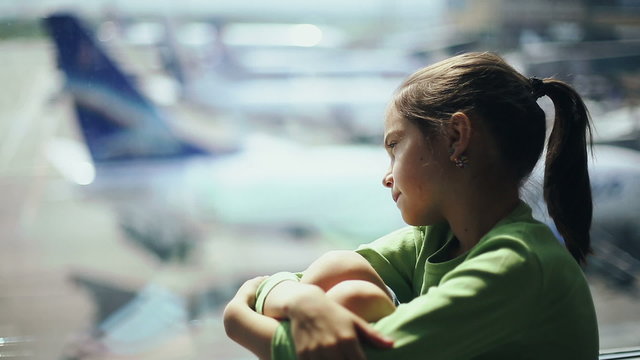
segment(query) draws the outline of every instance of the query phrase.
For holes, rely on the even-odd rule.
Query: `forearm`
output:
[[[271,355],[271,340],[279,324],[277,320],[258,314],[251,308],[247,302],[240,299],[234,298],[225,309],[223,318],[226,333],[231,339],[252,352],[261,359],[270,359]]]

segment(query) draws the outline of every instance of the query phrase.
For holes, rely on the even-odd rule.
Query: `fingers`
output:
[[[356,339],[355,341],[344,345],[342,352],[344,355],[344,359],[352,360],[366,360],[366,357],[362,348],[360,344]]]
[[[381,334],[374,329],[371,325],[360,319],[356,319],[355,323],[357,332],[358,332],[361,341],[382,349],[392,348],[394,343],[393,340]]]
[[[297,350],[297,356],[299,360],[367,360],[358,337],[357,332],[342,332],[344,331],[333,334],[335,336],[322,336],[322,334],[315,334],[309,333],[300,335],[296,342],[302,346],[296,346]]]
[[[259,276],[245,281],[241,287],[241,289],[244,289],[256,291],[258,287],[268,276]]]
[[[364,320],[336,304],[328,302],[328,307],[320,307],[321,311],[307,312],[302,312],[291,318],[292,333],[296,347],[298,358],[302,360],[367,360],[361,342],[365,342],[379,348],[393,348],[393,341],[380,334]]]
[[[365,354],[357,339],[352,341],[343,343],[333,347],[327,347],[315,349],[312,351],[303,351],[297,354],[298,360],[366,360]]]
[[[255,305],[255,295],[257,290],[259,286],[268,276],[260,276],[246,281],[238,290],[236,294],[236,298],[242,299],[248,303],[251,308]]]
[[[270,276],[258,276],[256,277],[255,277],[246,281],[245,284],[249,284],[256,287],[263,281]]]

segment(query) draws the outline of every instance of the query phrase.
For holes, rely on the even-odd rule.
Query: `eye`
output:
[[[386,144],[386,148],[390,150],[394,149],[397,144],[397,142],[393,141],[391,142],[390,142]]]

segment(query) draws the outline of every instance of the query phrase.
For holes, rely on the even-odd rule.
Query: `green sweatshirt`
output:
[[[564,359],[598,359],[598,333],[594,307],[587,283],[580,268],[570,254],[557,240],[547,226],[533,219],[529,206],[522,202],[512,213],[498,223],[468,252],[452,259],[447,258],[448,249],[453,243],[453,236],[447,223],[426,227],[403,228],[356,250],[369,261],[401,302],[396,311],[373,325],[377,330],[395,340],[393,349],[382,350],[365,347],[368,359]],[[284,321],[272,339],[272,359],[296,359],[289,323]]]

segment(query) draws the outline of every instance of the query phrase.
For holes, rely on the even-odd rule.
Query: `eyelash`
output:
[[[397,142],[391,142],[387,144],[386,147],[390,149],[394,149],[397,144]]]

